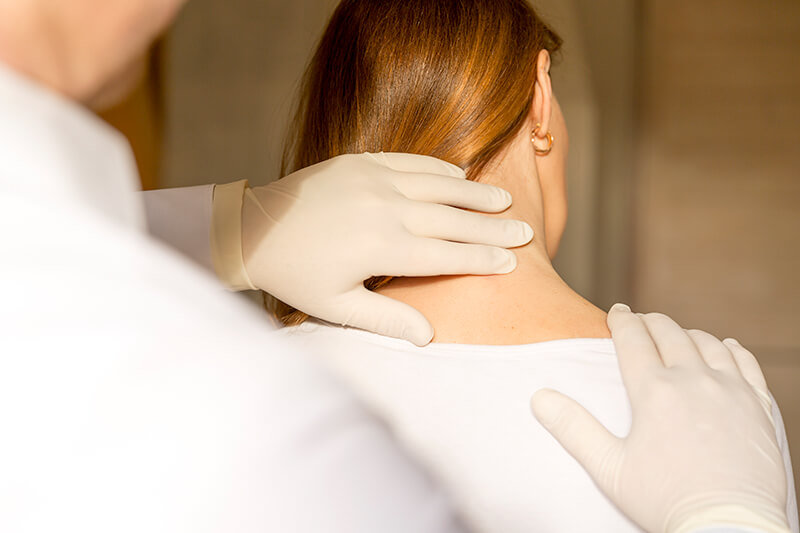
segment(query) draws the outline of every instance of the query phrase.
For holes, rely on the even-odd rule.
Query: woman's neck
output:
[[[431,278],[399,278],[380,290],[382,294],[409,304],[421,311],[431,322],[436,332],[433,342],[448,343],[499,345],[524,344],[567,338],[605,338],[610,336],[605,324],[605,314],[572,290],[558,275],[549,263],[542,260],[528,250],[517,249],[518,267],[512,274],[493,276],[446,276]]]
[[[518,267],[512,274],[493,276],[447,276],[428,278],[399,278],[379,291],[383,294],[414,306],[430,320],[436,332],[434,342],[499,345],[523,344],[568,338],[606,338],[610,335],[605,323],[605,314],[572,290],[560,277],[552,266],[545,242],[544,214],[536,164],[528,136],[524,135],[512,144],[500,160],[482,175],[480,181],[503,187],[514,196],[514,205],[504,213],[492,216],[524,220],[534,228],[535,236],[533,242],[516,250]]]

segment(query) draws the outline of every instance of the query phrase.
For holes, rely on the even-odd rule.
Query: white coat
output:
[[[0,531],[29,532],[316,532],[441,532],[459,529],[443,497],[396,447],[388,434],[341,388],[302,354],[277,340],[264,320],[246,304],[223,291],[209,274],[144,232],[148,214],[154,233],[177,244],[200,264],[208,264],[207,232],[197,232],[197,221],[210,216],[211,187],[149,195],[145,211],[127,143],[87,111],[0,66]]]

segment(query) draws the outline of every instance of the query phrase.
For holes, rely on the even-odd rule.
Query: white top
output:
[[[529,399],[539,388],[554,388],[578,400],[617,436],[627,435],[631,421],[630,407],[622,381],[613,342],[609,339],[574,339],[515,346],[491,346],[436,344],[421,349],[409,343],[364,332],[310,321],[300,326],[281,330],[283,335],[322,359],[382,417],[408,447],[447,489],[469,525],[479,532],[615,532],[638,531],[596,488],[586,472],[557,443],[535,419],[529,409]],[[781,418],[776,406],[774,414],[789,481],[789,516],[793,531],[797,532],[797,513],[787,441]]]
[[[87,111],[0,66],[0,444],[0,532],[160,533],[324,532],[449,532],[458,530],[445,500],[353,398],[307,357],[284,346],[261,315],[225,291],[207,273],[144,233],[145,216],[130,150],[122,138]],[[208,204],[210,190],[194,195],[197,206]]]

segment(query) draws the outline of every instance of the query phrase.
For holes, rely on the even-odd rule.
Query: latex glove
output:
[[[702,331],[685,331],[665,315],[636,316],[626,306],[616,305],[607,319],[614,338],[623,378],[632,407],[632,427],[627,438],[618,438],[610,433],[578,403],[552,390],[541,390],[534,395],[531,406],[537,418],[586,469],[603,492],[631,519],[649,532],[678,532],[699,530],[704,527],[726,525],[751,527],[757,531],[788,531],[786,512],[787,482],[771,413],[771,399],[761,370],[754,356],[733,340],[721,341]]]
[[[431,341],[434,332],[426,318],[413,307],[366,290],[362,282],[372,276],[424,276],[469,274],[485,275],[509,273],[516,267],[516,254],[503,248],[522,246],[531,240],[534,232],[528,224],[464,211],[455,207],[487,212],[503,212],[511,203],[510,193],[498,188],[465,180],[462,169],[433,158],[400,154],[366,154],[341,156],[300,171],[263,187],[256,187],[246,193],[242,213],[242,249],[246,271],[253,285],[308,314],[330,322],[357,327],[424,345]]]

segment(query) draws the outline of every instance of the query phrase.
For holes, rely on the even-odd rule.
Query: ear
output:
[[[551,63],[550,53],[546,50],[541,50],[537,56],[536,71],[536,80],[534,90],[534,97],[531,111],[533,119],[535,123],[542,124],[537,136],[539,139],[545,139],[550,127],[552,112],[553,93],[551,79],[549,74]]]

